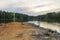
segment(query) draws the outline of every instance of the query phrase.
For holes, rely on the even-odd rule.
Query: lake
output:
[[[46,28],[49,29],[56,31],[60,33],[60,23],[54,23],[42,22],[40,20],[40,27]],[[33,23],[37,25],[39,25],[39,22],[37,21],[30,21],[27,23]]]

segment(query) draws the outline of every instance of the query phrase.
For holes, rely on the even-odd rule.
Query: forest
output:
[[[60,24],[60,11],[58,12],[51,12],[44,15],[39,15],[38,17],[39,21],[43,21],[50,22],[59,22]]]
[[[27,15],[20,13],[8,12],[4,11],[0,11],[0,23],[5,23],[12,22],[16,21],[14,22],[23,22],[28,21],[28,15]]]
[[[58,12],[50,12],[43,15],[34,16],[30,16],[25,14],[19,13],[10,12],[2,11],[0,9],[0,23],[4,23],[13,22],[21,22],[34,21],[39,21],[52,22],[59,22],[60,24],[60,11]]]

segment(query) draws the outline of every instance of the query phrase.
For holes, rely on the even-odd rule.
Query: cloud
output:
[[[60,5],[58,1],[60,0],[22,0],[24,1],[20,1],[18,2],[13,4],[12,7],[13,8],[18,8],[27,9],[25,10],[36,12],[37,11],[37,12],[42,11],[51,10],[53,7],[53,9],[58,8],[60,7],[59,5]],[[35,10],[36,10],[36,11],[35,11]]]
[[[58,9],[59,7],[56,5],[50,5],[46,6],[40,7],[32,8],[31,8],[28,10],[36,12],[37,14],[37,12],[46,11],[54,9]]]
[[[48,11],[49,9],[50,11],[53,9],[54,11],[55,9],[59,9],[60,8],[60,0],[0,0],[0,9],[2,9],[3,10],[5,7],[7,9],[9,8],[10,9],[11,8],[13,12],[13,9],[15,9],[15,10],[19,8],[19,9],[21,9],[20,11],[21,12],[21,10],[23,11],[24,10],[25,11],[26,10],[27,13],[29,12],[29,13],[32,12],[32,13],[39,13],[39,12]],[[23,13],[25,13],[24,11]],[[24,9],[22,10],[22,9]]]
[[[8,8],[12,5],[11,4],[18,2],[19,1],[13,0],[0,0],[0,8]]]

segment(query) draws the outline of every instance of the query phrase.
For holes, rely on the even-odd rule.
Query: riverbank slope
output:
[[[10,22],[12,23],[7,23],[5,24],[0,26],[0,40],[60,40],[60,36],[57,35],[60,35],[60,34],[54,31],[47,29],[46,29],[39,27],[35,26],[35,23],[32,27],[32,24],[22,24],[18,22]]]

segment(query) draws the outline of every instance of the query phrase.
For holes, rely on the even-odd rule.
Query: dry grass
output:
[[[5,24],[4,26],[0,26],[0,40],[29,40],[30,39],[29,34],[31,30],[35,30],[37,29],[33,28],[27,24],[23,25],[20,23],[16,22],[12,22],[12,23]]]
[[[35,40],[33,39],[38,40],[40,40],[40,38],[38,39],[39,38],[35,39],[37,38],[31,36],[31,32],[32,34],[34,30],[35,31],[38,29],[36,28],[31,27],[29,24],[24,24],[24,25],[18,22],[10,22],[12,23],[8,23],[2,26],[0,26],[0,40]],[[44,33],[48,30],[43,30],[39,29],[40,32]],[[53,37],[52,40],[56,40],[57,39]],[[38,31],[37,30],[37,32],[38,32]],[[44,35],[43,36],[44,38]]]

